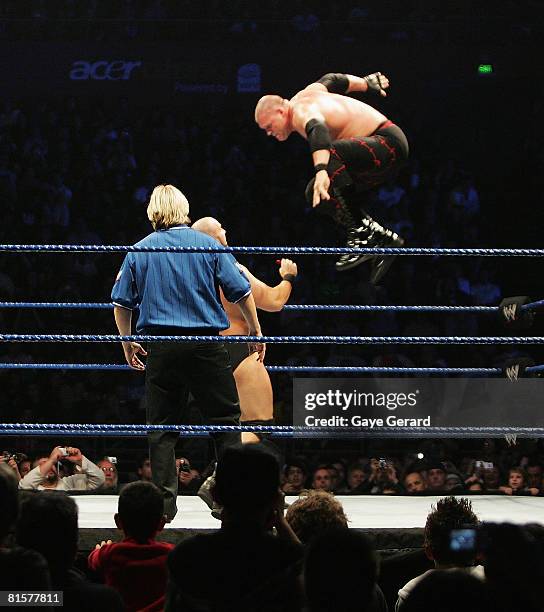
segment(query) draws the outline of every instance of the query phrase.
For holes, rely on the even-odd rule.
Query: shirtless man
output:
[[[352,248],[371,247],[401,247],[405,241],[394,232],[383,227],[360,208],[355,190],[369,190],[379,185],[396,173],[400,165],[408,158],[409,150],[407,139],[401,129],[370,105],[345,95],[349,93],[373,91],[385,96],[389,81],[385,76],[378,72],[362,78],[348,74],[330,73],[298,92],[290,101],[275,95],[266,95],[258,101],[255,111],[255,122],[269,135],[280,141],[285,141],[292,132],[296,132],[309,142],[315,173],[306,190],[306,197],[312,204],[347,229],[347,246]],[[339,271],[348,270],[369,259],[374,260],[370,280],[377,284],[392,262],[393,257],[351,254],[341,255],[335,267]]]
[[[241,425],[273,425],[273,394],[269,375],[262,361],[259,361],[255,353],[250,353],[247,343],[227,343],[227,349],[230,353],[232,367],[240,401]],[[279,271],[282,280],[277,286],[270,287],[251,274],[247,268],[238,263],[239,270],[248,278],[257,308],[271,312],[276,312],[281,310],[290,297],[293,283],[297,274],[297,265],[289,259],[282,259]],[[220,333],[224,335],[248,335],[249,331],[247,324],[240,314],[236,305],[228,302],[221,291],[220,297],[230,323],[229,328]],[[226,231],[217,220],[211,217],[206,217],[193,222],[192,229],[206,233],[224,246],[227,246]],[[259,442],[259,436],[250,432],[242,432],[242,443]]]

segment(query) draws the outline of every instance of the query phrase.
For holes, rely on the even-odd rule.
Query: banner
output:
[[[430,378],[348,378],[298,378],[293,380],[293,425],[311,427],[359,428],[369,430],[390,427],[541,427],[544,423],[544,379],[521,379],[513,383],[505,379],[467,378],[458,379]]]

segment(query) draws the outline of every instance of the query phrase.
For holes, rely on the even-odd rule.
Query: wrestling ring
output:
[[[498,424],[493,427],[384,427],[379,430],[278,425],[268,426],[244,426],[93,424],[0,423],[0,436],[144,436],[154,429],[177,431],[183,436],[207,436],[212,432],[229,430],[267,432],[276,437],[436,438],[505,437],[512,444],[519,437],[544,437],[544,425],[507,427]],[[165,336],[90,334],[14,334],[1,332],[0,343],[115,343],[123,341],[214,342],[236,342],[261,341],[266,343],[384,345],[508,345],[513,346],[544,345],[544,337],[523,335],[485,336],[265,336],[261,338],[241,336]],[[136,251],[159,252],[230,252],[238,254],[313,255],[337,255],[354,252],[376,255],[476,257],[543,257],[544,249],[479,249],[400,248],[268,247],[166,248],[90,245],[0,245],[0,253],[112,253]],[[420,545],[423,525],[430,505],[437,497],[402,497],[388,498],[365,496],[363,505],[357,497],[340,497],[353,527],[366,530],[375,539],[377,547]],[[283,311],[434,312],[456,315],[469,312],[498,316],[510,331],[529,328],[536,312],[544,307],[544,301],[525,300],[493,306],[383,305],[285,305]],[[497,367],[476,368],[416,367],[295,366],[267,365],[268,372],[320,374],[405,375],[487,377],[505,377],[505,369]],[[116,536],[112,517],[117,508],[117,496],[87,495],[75,497],[80,509],[81,547]],[[483,495],[474,499],[474,508],[484,520],[524,522],[544,519],[544,498],[508,498]],[[200,499],[183,497],[182,510],[169,526],[164,539],[179,541],[180,533],[193,533],[197,530],[217,528],[218,524]],[[128,365],[112,363],[0,363],[0,370],[60,370],[64,372],[79,370],[132,371]],[[71,302],[0,302],[1,309],[113,309],[111,303]],[[539,377],[544,370],[544,365],[525,364],[523,376]],[[518,370],[511,376],[507,369],[508,378],[516,379]]]
[[[516,437],[544,437],[544,427],[430,427],[420,428],[387,427],[373,431],[315,427],[289,426],[247,426],[88,424],[0,423],[0,435],[141,436],[156,428],[178,431],[185,436],[206,435],[214,431],[249,431],[266,432],[278,437],[317,437],[329,435],[344,437],[496,437],[504,436],[515,441]],[[544,345],[544,337],[532,336],[339,336],[335,335],[287,336],[178,336],[90,334],[20,334],[0,333],[0,342],[111,343],[124,341],[145,342],[160,340],[170,342],[238,342],[259,341],[267,343],[318,344],[389,345],[413,344],[422,345]],[[0,253],[90,253],[147,252],[230,252],[236,254],[313,255],[338,255],[355,252],[373,255],[409,256],[492,257],[543,257],[544,249],[438,248],[363,248],[359,249],[332,247],[149,247],[101,245],[0,245]],[[544,307],[544,300],[534,301],[525,298],[515,304],[507,300],[498,306],[388,305],[285,305],[283,311],[424,312],[494,314],[502,317],[507,326],[526,329],[531,326],[536,311]],[[436,375],[455,375],[496,377],[504,374],[503,368],[396,367],[298,366],[267,365],[268,372],[325,374]],[[0,370],[94,370],[133,371],[128,365],[103,363],[0,363]],[[15,302],[0,302],[0,308],[75,309],[113,309],[112,303],[72,302]],[[544,370],[544,364],[524,367],[524,375],[539,376]]]

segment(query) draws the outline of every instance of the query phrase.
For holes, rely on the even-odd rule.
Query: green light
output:
[[[478,73],[481,74],[491,74],[493,71],[493,66],[490,64],[480,64],[478,67]]]

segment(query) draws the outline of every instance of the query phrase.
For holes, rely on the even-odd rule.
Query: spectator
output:
[[[118,594],[107,586],[89,583],[82,574],[73,566],[78,548],[78,512],[76,502],[65,494],[47,491],[40,494],[28,494],[21,505],[21,509],[16,531],[18,544],[38,552],[47,560],[51,577],[51,589],[63,591],[64,609],[93,612],[97,610],[119,611],[123,610],[122,602]]]
[[[365,486],[365,483],[367,475],[362,464],[357,463],[351,465],[348,469],[347,477],[347,481],[348,493],[359,493],[364,492],[360,488]]]
[[[184,457],[176,458],[176,468],[178,475],[178,481],[179,485],[178,492],[184,494],[190,494],[197,493],[202,483],[201,477],[197,470],[192,469],[189,460]]]
[[[427,490],[430,492],[440,492],[445,491],[446,481],[446,471],[442,462],[434,462],[427,466],[427,474],[426,478]]]
[[[320,466],[314,470],[312,477],[312,483],[311,485],[313,489],[326,491],[329,492],[332,490],[332,483],[330,471],[327,466]]]
[[[303,544],[307,544],[319,534],[328,529],[343,528],[348,528],[348,520],[345,514],[341,503],[330,493],[323,490],[309,490],[304,493],[295,501],[291,503],[286,513],[286,519],[296,535]]]
[[[18,453],[17,459],[19,473],[22,478],[28,474],[32,468],[31,462],[26,455],[22,453]]]
[[[489,594],[483,581],[468,574],[457,571],[437,570],[428,573],[414,588],[402,608],[402,612],[457,612],[461,610],[465,612],[491,612],[495,610],[491,605]]]
[[[406,474],[404,480],[404,487],[406,491],[409,495],[416,494],[426,491],[427,487],[425,480],[422,475],[420,471],[414,471]]]
[[[406,192],[404,189],[395,183],[394,179],[390,178],[383,184],[379,187],[377,198],[382,205],[386,208],[390,208],[399,205]]]
[[[289,495],[298,494],[304,489],[307,475],[307,466],[300,460],[294,459],[287,463],[284,468],[284,473],[285,481],[281,488],[284,493]]]
[[[169,552],[175,547],[171,544],[156,541],[155,536],[164,528],[163,502],[160,490],[150,482],[137,481],[126,485],[119,496],[118,511],[114,517],[116,525],[124,534],[124,539],[120,543],[103,542],[97,545],[88,558],[89,568],[99,574],[107,585],[113,588],[121,595],[126,610],[135,611],[151,606],[156,610],[163,606],[167,580],[166,558]]]
[[[458,473],[454,472],[449,472],[451,473],[447,473],[444,486],[444,490],[450,492],[464,492],[464,485],[461,477]]]
[[[378,571],[378,560],[366,536],[356,530],[342,529],[329,530],[315,538],[309,545],[306,556],[304,570],[304,581],[308,612],[387,612],[387,607],[383,595],[376,583]]]
[[[484,484],[484,488],[486,492],[495,492],[500,490],[501,474],[500,469],[496,466],[489,468],[483,469],[482,476]]]
[[[17,480],[13,470],[4,464],[0,463],[0,547],[14,525],[18,515],[19,509],[19,504],[17,488]]]
[[[370,462],[371,473],[368,479],[368,484],[371,494],[399,494],[403,492],[402,486],[400,485],[393,462],[390,460],[372,458]]]
[[[119,489],[118,480],[117,461],[115,457],[105,457],[96,464],[102,470],[105,479],[101,489],[109,494],[119,494]]]
[[[537,463],[529,463],[526,468],[527,480],[527,486],[531,488],[542,489],[542,479],[543,473],[542,466]]]
[[[80,450],[74,447],[60,447],[56,446],[48,457],[44,456],[36,459],[34,467],[19,483],[19,488],[24,489],[36,490],[53,489],[66,491],[85,490],[89,491],[97,489],[104,484],[105,480],[104,474],[100,468],[82,455]],[[65,461],[74,466],[75,474],[70,476],[60,477],[58,465],[60,461]]]
[[[346,478],[347,467],[343,460],[336,460],[330,464],[336,471],[336,478],[334,484],[333,489],[335,493],[346,493],[348,489]]]
[[[471,284],[470,294],[475,304],[482,305],[496,305],[500,302],[502,295],[501,288],[491,280],[490,272],[486,269],[482,269],[477,280]]]
[[[542,553],[542,538],[532,524],[527,528],[517,525],[505,523],[501,524],[488,524],[483,526],[481,539],[486,543],[483,552],[486,582],[490,591],[495,607],[494,612],[509,612],[513,610],[519,610],[525,612],[540,612],[542,608],[542,586],[544,579],[544,565]]]
[[[532,487],[533,488],[526,487],[526,475],[523,468],[517,467],[518,468],[513,468],[508,471],[507,484],[499,487],[500,491],[507,495],[526,494],[535,495],[539,495],[539,489]]]
[[[137,471],[138,476],[140,480],[150,482],[152,481],[152,473],[150,459],[147,457],[143,458]]]
[[[453,553],[450,547],[451,531],[455,529],[476,528],[479,522],[477,516],[473,513],[471,502],[465,498],[447,497],[439,500],[428,515],[424,531],[424,545],[427,556],[434,561],[435,569],[456,568],[483,580],[484,574],[483,567],[474,565],[476,557],[476,551],[472,550],[461,553]],[[434,569],[412,579],[399,590],[396,610],[401,609],[405,601],[409,599],[411,593],[418,583]]]
[[[22,477],[19,467],[20,462],[27,459],[26,456],[20,453],[13,453],[4,450],[0,455],[0,464],[3,464],[11,468],[18,481],[20,481]]]
[[[262,449],[260,443],[228,448],[217,467],[216,480],[212,493],[217,503],[223,507],[221,529],[213,533],[201,534],[184,539],[168,557],[170,580],[165,611],[222,609],[242,612],[257,610],[299,610],[298,564],[302,555],[302,547],[283,516],[283,496],[279,489],[279,466],[275,457]],[[268,531],[275,525],[278,535],[274,536]]]
[[[51,590],[49,571],[45,559],[37,552],[18,547],[5,547],[7,537],[15,526],[19,512],[18,481],[12,469],[8,468],[6,464],[0,464],[0,591]]]

